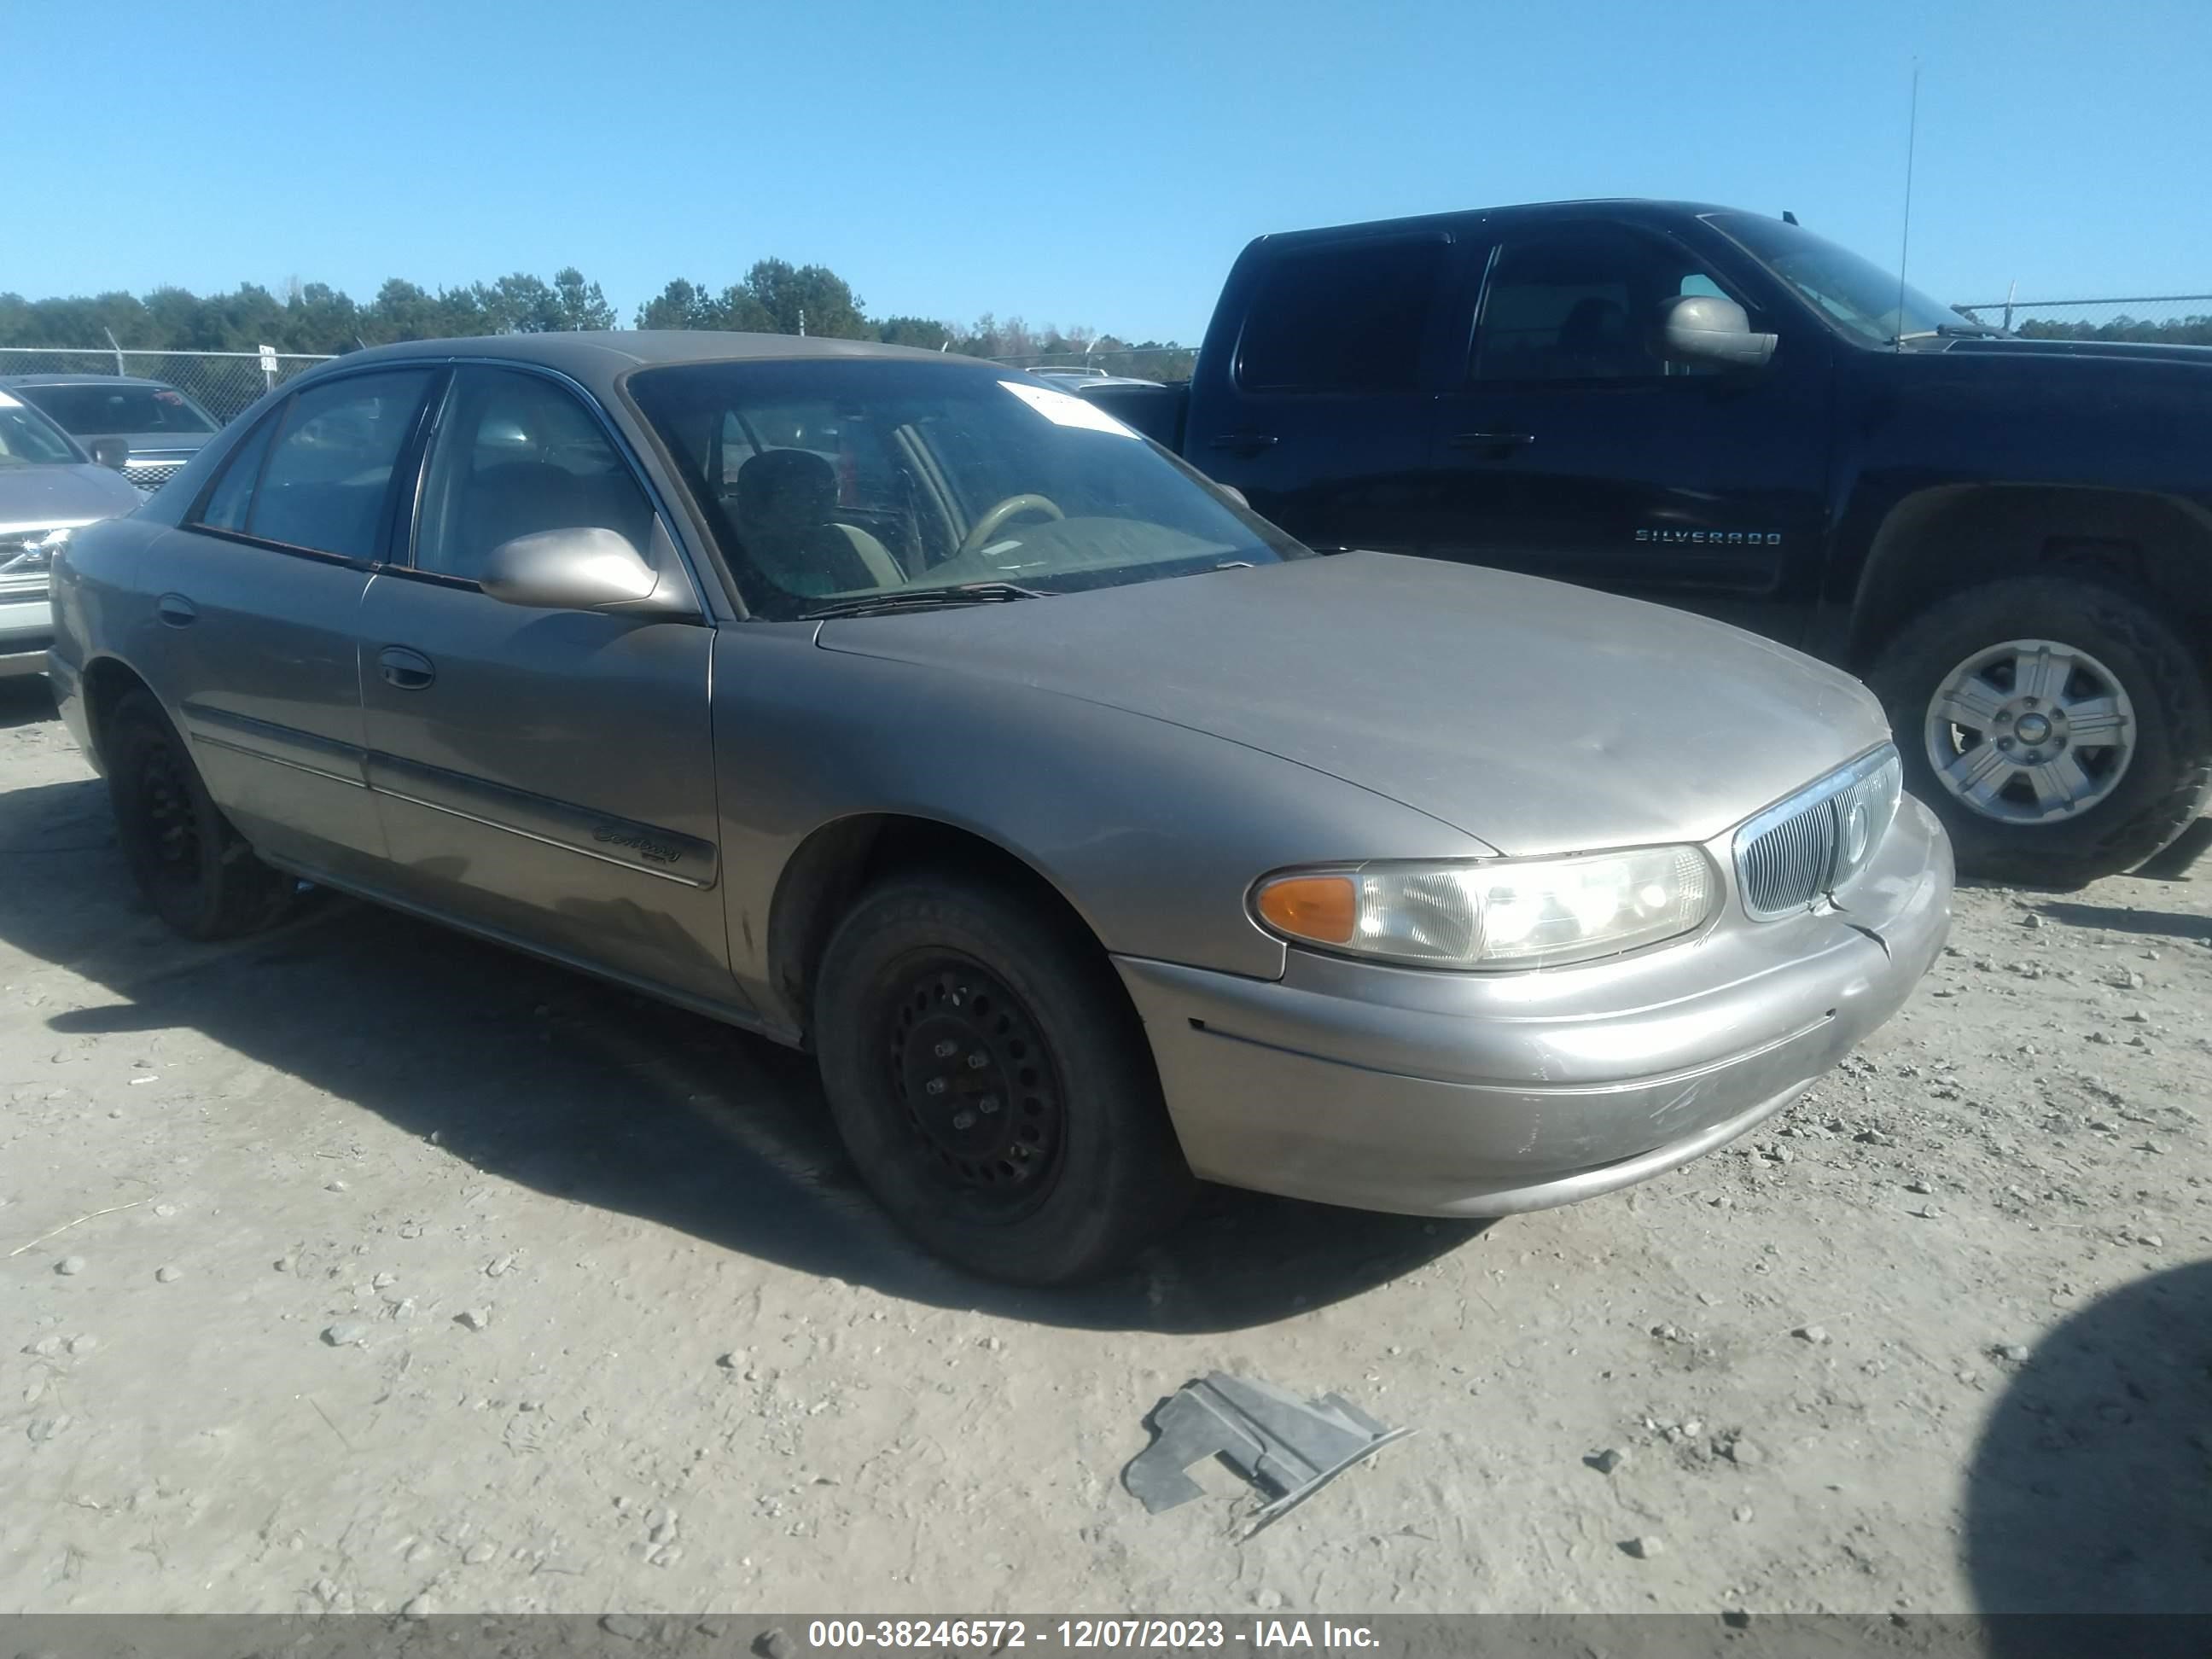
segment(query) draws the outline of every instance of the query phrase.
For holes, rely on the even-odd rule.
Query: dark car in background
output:
[[[34,406],[141,490],[150,494],[167,481],[220,429],[222,422],[184,392],[163,382],[132,377],[59,374],[0,376],[0,388]]]
[[[1690,609],[1753,629],[1863,675],[1888,709],[1911,789],[1946,819],[1963,868],[1984,877],[2069,885],[2137,866],[2180,836],[2202,808],[2212,760],[2212,348],[2011,337],[1975,322],[1789,219],[1680,202],[1614,200],[1521,205],[1260,237],[1231,270],[1188,386],[1069,388],[1182,454],[1307,545],[1408,553],[1571,580]]]

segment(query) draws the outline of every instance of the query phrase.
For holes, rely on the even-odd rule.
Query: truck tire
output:
[[[862,895],[830,941],[817,980],[814,1024],[821,1073],[837,1128],[864,1181],[893,1218],[936,1254],[982,1276],[1027,1285],[1058,1285],[1099,1274],[1165,1232],[1180,1216],[1194,1186],[1167,1117],[1147,1038],[1097,945],[1024,900],[983,880],[919,874],[890,879]]]
[[[1992,880],[2070,888],[2137,866],[2179,836],[2202,809],[2212,782],[2212,698],[2198,658],[2146,599],[2110,586],[2062,575],[1996,580],[1948,596],[1908,622],[1881,649],[1867,678],[1890,717],[1910,791],[1936,811],[1952,836],[1960,873]]]
[[[172,929],[195,940],[211,941],[261,930],[286,917],[296,902],[297,879],[263,863],[214,804],[180,736],[150,693],[136,690],[121,699],[106,721],[101,745],[119,845],[143,894]]]

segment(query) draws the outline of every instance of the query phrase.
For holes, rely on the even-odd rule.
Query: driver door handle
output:
[[[186,597],[179,593],[170,592],[161,595],[155,604],[155,613],[160,621],[171,626],[179,628],[188,626],[197,619],[197,609]]]
[[[1500,429],[1486,429],[1453,434],[1448,441],[1449,447],[1458,450],[1502,451],[1528,447],[1534,442],[1534,434],[1524,432]]]
[[[1277,445],[1279,439],[1275,434],[1247,432],[1219,434],[1209,441],[1209,447],[1244,455],[1254,455]]]
[[[385,681],[397,688],[412,690],[427,688],[434,683],[435,677],[434,665],[428,658],[408,648],[395,646],[384,647],[379,653],[380,670]]]

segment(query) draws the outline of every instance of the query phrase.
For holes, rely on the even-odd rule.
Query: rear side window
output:
[[[245,531],[253,489],[278,418],[264,418],[253,431],[231,454],[198,521],[207,527],[241,533]]]
[[[413,430],[433,374],[429,370],[409,369],[349,376],[308,388],[294,399],[276,436],[247,516],[246,533],[264,539],[356,560],[374,558],[392,471]]]
[[[1419,383],[1422,346],[1450,249],[1441,239],[1402,240],[1334,245],[1291,252],[1276,260],[1262,275],[1243,326],[1238,356],[1238,382],[1246,390],[1310,392],[1410,391]]]

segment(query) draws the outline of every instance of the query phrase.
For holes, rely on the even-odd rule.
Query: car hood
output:
[[[0,527],[40,526],[84,521],[124,515],[141,506],[147,498],[117,471],[88,463],[0,468]]]
[[[1433,817],[1510,856],[1710,838],[1882,740],[1887,731],[1879,704],[1856,680],[1800,653],[1686,612],[1504,572],[1377,553],[1352,553],[1290,564],[1236,569],[1039,600],[826,621],[817,636],[823,648],[979,674],[1206,732],[1342,779]]]
[[[133,454],[164,454],[189,455],[196,453],[216,434],[181,433],[172,430],[98,435],[120,437],[125,441]],[[94,441],[90,435],[79,434],[80,442],[88,445]]]
[[[2170,362],[2212,369],[2212,346],[2178,343],[2015,337],[1969,337],[1954,340],[1945,348],[1946,355],[1965,356],[2087,358],[2127,362]]]

